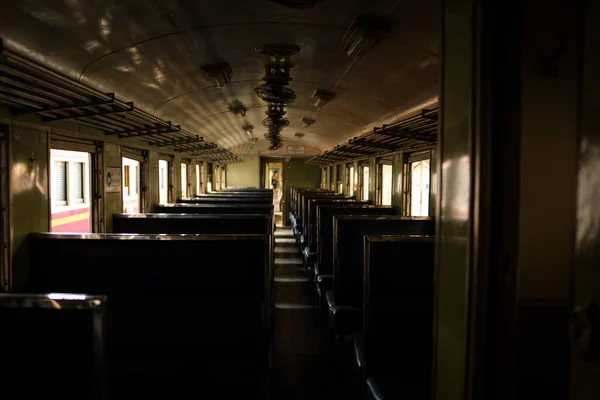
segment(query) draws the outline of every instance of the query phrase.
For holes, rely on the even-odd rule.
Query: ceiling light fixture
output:
[[[325,105],[331,100],[335,97],[335,93],[331,91],[322,89],[316,89],[313,93],[311,99],[313,103],[314,107],[319,108],[323,107]]]
[[[308,128],[313,125],[316,121],[315,119],[308,117],[303,117],[302,120],[302,127],[304,128]]]
[[[377,44],[393,27],[393,23],[387,19],[361,15],[354,19],[349,28],[342,41],[342,49],[347,55],[356,58],[361,57]]]
[[[209,80],[213,81],[214,85],[218,88],[222,88],[231,82],[233,72],[229,64],[225,62],[220,63],[203,65],[202,68]]]

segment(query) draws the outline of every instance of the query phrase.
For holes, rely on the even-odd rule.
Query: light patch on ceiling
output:
[[[64,16],[57,12],[52,10],[44,10],[42,11],[35,11],[29,12],[33,17],[43,22],[52,27],[61,27],[65,28],[70,26],[69,22]]]
[[[102,46],[102,45],[99,41],[95,40],[90,40],[92,41],[87,41],[83,46],[85,50],[89,53],[93,53],[96,50]]]
[[[132,60],[132,61],[136,66],[140,66],[142,63],[142,59],[140,54],[136,47],[132,47],[127,49],[127,51],[131,54]]]
[[[115,68],[118,72],[129,73],[135,72],[136,69],[130,66],[122,65],[120,65]]]
[[[144,85],[150,88],[155,89],[160,89],[160,86],[154,83],[150,82],[146,82],[145,84],[144,82]]]
[[[87,22],[87,20],[82,8],[80,0],[65,0],[65,4],[73,10],[74,16],[77,23],[77,24],[81,25],[85,25]]]
[[[153,68],[154,78],[159,84],[163,84],[166,80],[166,78],[161,68],[157,66],[154,66]]]
[[[102,38],[106,41],[108,41],[108,38],[111,32],[112,32],[110,23],[109,18],[105,17],[101,17],[99,20],[99,33]]]

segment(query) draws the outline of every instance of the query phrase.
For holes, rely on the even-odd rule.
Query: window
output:
[[[187,197],[187,164],[183,163],[181,163],[181,197]]]
[[[168,161],[164,160],[159,160],[159,203],[168,203]]]
[[[382,205],[392,205],[392,185],[393,181],[392,170],[392,166],[383,164],[382,167]]]
[[[55,183],[56,187],[55,192],[55,205],[67,205],[67,161],[55,161]]]
[[[84,180],[85,170],[84,163],[80,162],[73,162],[72,165],[72,177],[71,181],[72,195],[72,199],[73,203],[84,203]]]
[[[348,195],[349,197],[353,197],[354,196],[355,188],[355,177],[354,168],[352,165],[349,170],[349,184]]]
[[[410,201],[411,205],[411,216],[429,216],[429,195],[430,173],[430,159],[420,161],[417,161],[410,164],[411,168],[411,197]]]
[[[196,164],[195,169],[196,177],[195,175],[196,185],[196,195],[200,195],[201,193],[200,174],[200,165],[198,164]]]
[[[369,167],[363,167],[363,194],[362,199],[365,200],[369,200],[369,177],[370,179],[369,172]]]

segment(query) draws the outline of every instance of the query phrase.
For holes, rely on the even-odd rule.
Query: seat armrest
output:
[[[364,333],[360,332],[352,335],[352,343],[354,359],[354,364],[356,368],[360,369],[364,369],[365,350],[365,346]]]
[[[385,398],[379,387],[373,378],[368,378],[366,381],[365,399],[368,400],[384,400]]]
[[[362,331],[362,311],[353,307],[334,304],[328,308],[329,318],[329,328],[338,336],[350,334]],[[327,298],[328,305],[335,300]],[[329,291],[328,294],[333,292]]]
[[[317,293],[318,291],[319,296],[323,296],[323,295],[327,296],[329,291],[332,291],[331,295],[333,298],[333,291],[332,293],[333,285],[333,276],[329,275],[316,275]],[[315,264],[315,274],[318,270],[317,264]]]

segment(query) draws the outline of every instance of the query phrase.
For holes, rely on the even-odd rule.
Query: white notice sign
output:
[[[106,167],[105,172],[105,183],[106,193],[120,193],[122,184],[121,177],[121,167]]]
[[[299,145],[289,145],[288,148],[288,154],[305,154],[305,146]]]

